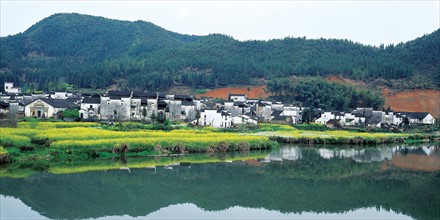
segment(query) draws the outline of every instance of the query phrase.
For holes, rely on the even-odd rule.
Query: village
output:
[[[211,126],[217,128],[231,128],[241,125],[256,125],[260,123],[287,124],[297,124],[313,122],[325,125],[330,128],[355,127],[390,128],[397,128],[404,124],[415,125],[432,125],[436,122],[434,118],[429,112],[399,112],[375,110],[371,108],[357,108],[351,112],[331,111],[324,111],[320,109],[296,106],[278,102],[254,99],[249,99],[246,94],[229,94],[227,101],[203,97],[199,100],[187,94],[164,94],[156,92],[143,93],[128,91],[109,91],[102,95],[92,94],[81,94],[65,91],[36,94],[23,94],[20,89],[10,82],[5,82],[4,87],[5,93],[0,94],[0,114],[5,115],[12,113],[25,117],[62,119],[66,110],[78,110],[77,118],[68,120],[97,121],[111,123],[125,121],[137,121],[150,122],[155,117],[162,117],[174,122],[186,122],[196,126]]]

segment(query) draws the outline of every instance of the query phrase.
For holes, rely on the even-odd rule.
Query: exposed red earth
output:
[[[390,107],[393,111],[406,111],[427,112],[431,113],[434,117],[438,117],[440,114],[440,91],[431,89],[423,90],[411,90],[400,92],[394,92],[389,89],[385,88],[381,91],[385,99],[384,108]],[[197,99],[203,96],[214,98],[228,99],[228,94],[247,94],[249,99],[265,98],[269,97],[269,93],[266,90],[266,84],[261,86],[239,87],[229,87],[214,89],[202,94],[197,95]],[[347,84],[354,86],[366,88],[365,83],[348,79],[338,76],[331,76],[326,79],[331,82],[335,82]]]
[[[209,91],[205,93],[196,95],[197,99],[203,96],[207,97],[216,98],[227,99],[229,94],[247,94],[248,98],[252,99],[265,98],[269,97],[269,95],[266,91],[266,85],[265,85],[260,86],[240,87],[229,87],[214,89]]]

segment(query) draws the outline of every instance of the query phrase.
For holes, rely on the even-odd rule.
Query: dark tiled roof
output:
[[[68,100],[64,99],[51,99],[44,98],[40,99],[36,99],[45,102],[53,107],[58,108],[78,108],[79,106]]]
[[[0,101],[0,108],[5,108],[9,107],[9,103],[8,103],[4,101]]]
[[[144,93],[138,92],[137,93],[133,93],[133,98],[143,98],[156,99],[157,97],[157,93],[153,92],[148,92]]]
[[[194,100],[192,99],[194,98],[189,95],[176,94],[175,96],[174,94],[174,99],[178,99],[183,100],[190,101]]]
[[[271,116],[273,116],[272,120],[277,121],[282,121],[286,119],[288,117],[286,116],[281,116],[282,111],[276,110],[273,112],[272,112]]]
[[[429,113],[427,112],[398,112],[402,115],[407,117],[411,119],[416,119],[421,120],[425,118]]]
[[[344,113],[342,112],[336,111],[332,111],[332,114],[336,116],[344,116]]]
[[[99,104],[100,102],[100,98],[98,97],[99,98],[93,97],[85,97],[83,101],[82,102],[82,103],[93,104]]]
[[[382,120],[382,112],[372,112],[372,115],[368,121],[369,124],[375,124],[375,125],[381,122]]]
[[[184,101],[186,100],[182,101],[182,106],[195,106],[194,102],[192,101]]]
[[[114,97],[129,97],[131,96],[131,92],[129,91],[110,91],[106,94],[111,97],[113,96]]]
[[[244,107],[246,105],[242,102],[234,102],[234,106]]]

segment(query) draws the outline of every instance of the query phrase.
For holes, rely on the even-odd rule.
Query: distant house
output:
[[[290,116],[286,116],[282,115],[283,111],[279,110],[274,110],[271,115],[271,123],[280,124],[291,124],[292,122],[292,117]]]
[[[344,122],[345,120],[345,113],[337,111],[333,111],[329,112],[325,112],[320,115],[322,116],[315,120],[316,123],[325,124],[327,124],[328,121],[333,120],[337,120],[340,122]]]
[[[329,120],[325,123],[326,127],[331,128],[340,128],[342,125],[341,119],[331,119]]]
[[[246,102],[247,98],[247,94],[229,94],[228,99],[235,101],[244,102]]]
[[[100,97],[86,97],[82,100],[79,114],[80,112],[80,118],[87,119],[94,118],[98,119],[100,118],[99,109],[101,103],[100,102]]]
[[[412,124],[419,124],[430,125],[435,124],[435,120],[433,116],[430,113],[426,112],[399,112],[399,113],[402,117],[406,117],[409,119],[409,123]]]
[[[72,92],[64,91],[55,91],[50,94],[50,98],[55,99],[66,99],[73,96],[73,93]]]
[[[53,117],[57,117],[57,114],[67,109],[79,109],[79,106],[67,100],[63,99],[38,99],[34,101],[33,101],[25,106],[24,113],[25,111],[25,116],[29,117],[46,118]]]
[[[123,92],[111,91],[113,92],[108,92],[108,94],[104,96],[101,96],[100,103],[100,113],[101,119],[106,120],[130,120],[131,110],[131,92]]]
[[[245,124],[256,125],[258,124],[257,118],[250,115],[241,115],[233,117],[232,118],[232,123],[234,126],[237,125]]]
[[[233,125],[232,120],[231,114],[228,112],[224,110],[217,110],[213,109],[215,110],[202,110],[200,119],[198,120],[199,124],[197,125],[202,126],[210,126],[218,128],[229,128]],[[197,120],[195,120],[191,123],[196,124],[197,124]]]
[[[11,93],[18,94],[22,92],[20,87],[14,87],[14,83],[12,82],[4,82],[4,91],[7,93]]]
[[[260,102],[256,103],[256,114],[261,122],[270,122],[270,121],[272,117],[272,108],[271,103],[267,102],[258,101]]]

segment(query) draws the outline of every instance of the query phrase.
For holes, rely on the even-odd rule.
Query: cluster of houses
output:
[[[230,94],[227,100],[212,102],[215,100],[204,98],[195,100],[192,96],[178,94],[168,95],[155,92],[143,93],[128,91],[110,91],[102,95],[90,94],[79,94],[65,91],[40,94],[22,94],[16,89],[12,91],[11,88],[15,88],[12,83],[5,83],[5,94],[0,94],[0,113],[11,111],[26,117],[49,118],[56,118],[63,117],[63,112],[67,109],[78,109],[80,120],[101,121],[151,120],[152,117],[159,116],[165,117],[171,121],[185,121],[200,126],[211,126],[219,128],[228,128],[243,124],[255,125],[261,122],[269,123],[290,124],[302,123],[303,113],[307,108],[275,102],[253,99],[248,99],[247,94]],[[315,122],[325,124],[330,127],[351,126],[364,126],[381,127],[385,125],[400,125],[406,121],[410,124],[434,124],[435,120],[430,113],[422,112],[406,112],[376,111],[370,108],[359,108],[349,113],[335,111],[325,112],[315,108],[312,113]]]

